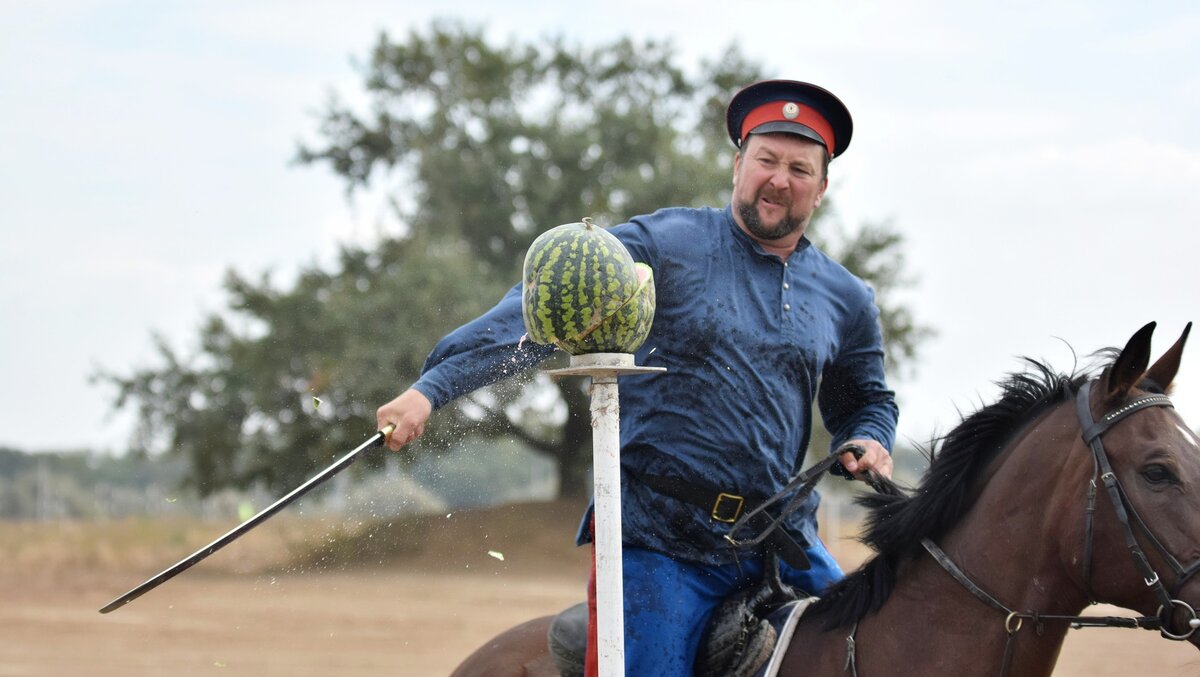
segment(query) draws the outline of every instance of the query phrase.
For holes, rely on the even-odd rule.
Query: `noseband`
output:
[[[1162,545],[1126,497],[1127,493],[1114,473],[1101,437],[1118,422],[1136,412],[1149,407],[1173,407],[1168,396],[1155,394],[1142,396],[1106,414],[1098,421],[1093,420],[1090,405],[1090,393],[1092,382],[1083,385],[1076,397],[1078,417],[1082,428],[1082,436],[1093,452],[1094,469],[1088,493],[1086,524],[1084,567],[1084,584],[1090,599],[1095,602],[1091,581],[1093,535],[1093,520],[1097,487],[1097,474],[1105,487],[1122,528],[1126,544],[1146,586],[1151,588],[1160,603],[1157,616],[1161,623],[1160,632],[1165,638],[1181,641],[1190,638],[1200,624],[1195,610],[1188,604],[1176,598],[1183,586],[1200,568],[1200,559],[1185,566]],[[1173,591],[1168,591],[1146,556],[1134,534],[1134,525],[1158,552],[1174,573],[1176,581]],[[1191,616],[1186,633],[1172,633],[1169,624],[1170,619],[1176,608],[1186,611]]]
[[[1004,625],[1008,638],[1000,673],[1005,676],[1011,667],[1014,647],[1013,641],[1024,620],[1030,620],[1038,630],[1044,621],[1066,621],[1074,628],[1091,627],[1117,627],[1157,629],[1164,638],[1177,641],[1188,640],[1200,627],[1200,620],[1195,609],[1177,597],[1181,589],[1200,568],[1200,559],[1184,566],[1161,544],[1126,497],[1126,493],[1114,472],[1102,441],[1102,436],[1120,421],[1137,412],[1150,407],[1174,407],[1166,395],[1154,394],[1141,396],[1102,416],[1098,422],[1092,418],[1090,403],[1091,382],[1087,382],[1076,395],[1077,412],[1084,440],[1093,452],[1094,469],[1089,488],[1086,517],[1084,569],[1084,585],[1090,600],[1096,602],[1092,587],[1093,520],[1097,490],[1097,475],[1106,488],[1135,565],[1160,604],[1155,616],[1129,617],[1065,616],[1012,610],[976,584],[931,539],[923,539],[922,544],[938,564],[978,599],[1005,615]],[[1154,547],[1176,576],[1174,590],[1169,592],[1146,556],[1133,531],[1134,525]],[[1183,632],[1173,632],[1170,623],[1176,609],[1191,615]]]

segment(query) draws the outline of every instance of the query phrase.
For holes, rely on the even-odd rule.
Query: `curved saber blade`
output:
[[[233,529],[179,562],[144,582],[100,609],[100,613],[106,614],[119,608],[132,601],[191,567],[263,522],[298,498],[349,466],[361,452],[377,444],[381,444],[395,428],[390,425],[319,473],[266,508]]]

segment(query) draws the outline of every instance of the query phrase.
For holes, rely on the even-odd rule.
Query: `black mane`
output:
[[[1084,381],[1084,377],[1057,374],[1040,362],[1026,359],[1031,368],[1025,373],[1013,374],[1000,383],[1002,394],[998,401],[979,410],[965,419],[941,441],[940,447],[931,453],[931,463],[920,484],[911,495],[896,493],[865,495],[857,501],[871,509],[861,541],[875,549],[876,555],[860,568],[826,591],[810,613],[824,616],[827,629],[847,627],[880,608],[894,590],[897,569],[901,562],[923,551],[921,540],[928,537],[936,542],[969,510],[979,493],[978,480],[1015,433],[1052,406],[1067,400]]]

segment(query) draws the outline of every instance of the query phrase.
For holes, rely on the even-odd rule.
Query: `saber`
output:
[[[361,452],[375,445],[383,443],[395,428],[395,424],[390,424],[352,451],[266,508],[233,529],[179,562],[144,582],[100,609],[100,613],[107,614],[125,605],[191,567],[260,524],[295,500],[349,466]]]

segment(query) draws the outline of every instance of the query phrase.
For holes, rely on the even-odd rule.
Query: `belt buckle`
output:
[[[740,515],[744,504],[744,499],[742,496],[721,492],[715,501],[710,515],[713,520],[725,523],[734,523]],[[721,507],[724,500],[736,501],[736,507],[731,518],[726,518],[721,516],[722,511]]]

